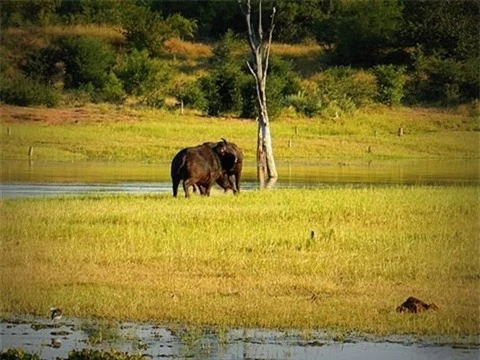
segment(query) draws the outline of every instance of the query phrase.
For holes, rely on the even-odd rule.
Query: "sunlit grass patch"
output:
[[[373,332],[380,334],[401,333],[466,335],[478,333],[480,269],[478,262],[479,230],[479,189],[475,187],[396,187],[374,189],[335,188],[316,190],[277,190],[269,192],[250,191],[238,196],[219,195],[208,198],[175,199],[168,195],[130,196],[92,196],[58,199],[11,200],[2,202],[2,314],[14,312],[41,314],[54,303],[71,316],[147,320],[198,325],[295,328],[307,329],[324,328]],[[440,311],[413,316],[394,312],[396,307],[411,295],[439,305]]]
[[[242,148],[247,161],[254,161],[256,152],[256,125],[253,120],[233,118],[215,118],[189,113],[183,115],[162,110],[130,107],[96,106],[89,107],[52,109],[3,106],[0,127],[1,150],[3,159],[28,159],[28,148],[33,145],[33,160],[46,160],[50,161],[69,160],[164,161],[170,161],[181,148],[224,138],[237,144]],[[274,150],[277,161],[318,161],[330,158],[353,159],[458,158],[478,158],[479,132],[474,130],[479,126],[478,119],[457,113],[434,110],[377,107],[372,110],[367,110],[337,119],[308,119],[284,117],[271,122]],[[404,136],[397,136],[398,128],[403,128]]]
[[[180,38],[172,38],[165,41],[163,47],[166,53],[173,55],[179,56],[183,58],[193,58],[195,59],[200,58],[204,58],[212,56],[212,47],[206,44],[200,43],[195,43],[179,39]]]

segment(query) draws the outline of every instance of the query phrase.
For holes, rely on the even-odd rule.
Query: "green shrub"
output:
[[[157,89],[153,89],[143,97],[141,102],[150,107],[155,108],[163,108],[165,105],[165,100],[166,94],[162,91]]]
[[[2,102],[13,105],[21,106],[44,105],[51,107],[58,105],[59,101],[59,96],[52,87],[39,82],[39,81],[22,76],[18,76],[8,80],[3,77],[0,80],[0,98]]]
[[[152,54],[156,55],[160,54],[163,47],[163,43],[168,39],[174,37],[178,37],[183,38],[188,37],[192,38],[197,28],[196,20],[189,20],[178,14],[174,14],[164,20],[159,12],[152,12],[149,8],[142,6],[136,6],[130,10],[124,21],[123,27],[126,40],[135,48],[139,50],[147,49]]]
[[[171,95],[175,97],[179,101],[183,101],[183,106],[190,108],[195,108],[203,111],[206,107],[206,102],[204,94],[200,86],[200,81],[179,81],[172,85],[173,88],[170,92]]]
[[[97,90],[98,95],[97,99],[101,101],[114,103],[117,104],[123,103],[125,99],[126,95],[121,82],[112,71],[108,76],[102,88]]]
[[[434,56],[424,56],[420,50],[416,55],[415,68],[411,81],[408,85],[409,89],[409,97],[411,102],[422,102],[448,105],[475,100],[480,98],[480,59],[476,58],[467,59],[463,61],[459,61],[452,59],[444,59]]]
[[[239,112],[242,100],[241,89],[245,77],[242,72],[241,65],[237,58],[233,54],[234,50],[239,46],[232,31],[227,31],[219,43],[215,46],[210,63],[211,70],[210,74],[199,79],[199,84],[205,98],[205,112],[209,115],[216,116],[222,114]]]
[[[31,354],[27,353],[22,350],[18,349],[2,349],[0,353],[0,359],[5,360],[38,360],[41,358],[36,354]]]
[[[141,360],[146,358],[141,354],[134,354],[130,355],[114,349],[108,351],[104,350],[86,349],[80,350],[73,350],[69,352],[67,360]]]
[[[405,67],[390,65],[378,65],[373,68],[373,71],[377,79],[378,85],[378,101],[385,104],[392,105],[400,105],[401,101],[404,96],[405,76]]]
[[[189,38],[193,39],[194,35],[198,28],[196,20],[191,19],[187,19],[179,14],[176,13],[169,16],[166,20],[167,25],[171,28],[171,36],[181,38],[179,39]]]
[[[322,105],[319,100],[316,94],[310,94],[303,91],[301,91],[296,94],[288,96],[287,99],[287,105],[292,106],[297,113],[304,115],[308,117],[313,117],[321,113],[322,109]]]
[[[201,89],[205,97],[205,111],[208,115],[215,116],[222,114],[235,112],[239,111],[241,103],[241,93],[240,93],[242,78],[241,74],[237,69],[224,69],[213,71],[210,75],[203,77],[199,80]]]
[[[164,70],[159,60],[151,59],[147,50],[140,51],[133,49],[129,54],[125,56],[122,63],[115,69],[115,73],[122,82],[125,90],[127,94],[139,96],[144,95],[151,86],[151,83],[155,81],[160,73]]]
[[[126,93],[130,95],[139,96],[142,102],[149,106],[156,107],[163,107],[171,78],[171,68],[164,62],[155,58],[151,58],[147,50],[140,50],[133,49],[126,55],[120,65],[115,68],[115,74],[122,83]]]
[[[371,76],[366,72],[356,71],[349,67],[332,67],[317,76],[316,84],[317,88],[316,95],[322,108],[322,112],[326,115],[336,115],[351,112],[360,107],[373,102],[376,94],[376,83],[375,78]]]
[[[59,49],[60,57],[65,65],[65,86],[68,88],[78,88],[83,85],[90,83],[97,89],[101,89],[108,81],[108,75],[114,63],[114,58],[113,53],[109,46],[103,42],[95,38],[89,37],[68,37],[61,40],[59,44]]]
[[[34,50],[28,53],[25,61],[21,64],[20,69],[27,77],[35,79],[44,83],[52,85],[63,77],[62,68],[57,50],[52,46]]]

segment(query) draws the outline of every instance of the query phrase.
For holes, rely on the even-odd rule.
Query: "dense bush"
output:
[[[184,107],[190,108],[194,108],[202,110],[206,109],[206,102],[204,94],[200,86],[199,81],[178,81],[172,84],[172,88],[170,91],[170,95],[174,96],[177,100],[183,102]]]
[[[197,28],[196,22],[185,18],[178,14],[173,14],[165,20],[159,12],[153,12],[145,7],[137,6],[132,11],[125,19],[123,26],[125,37],[128,43],[132,44],[136,49],[141,50],[146,49],[152,54],[158,55],[161,51],[165,40],[175,37],[184,38],[186,37],[193,38],[193,35]]]
[[[126,94],[124,90],[122,82],[118,79],[115,73],[111,72],[108,76],[101,89],[97,89],[97,95],[96,99],[99,101],[115,103],[118,104],[123,103],[126,97]]]
[[[367,0],[357,0],[355,1],[339,1],[335,2],[335,15],[332,20],[333,31],[335,35],[334,41],[336,45],[335,50],[336,60],[336,64],[370,66],[378,63],[382,59],[382,55],[396,42],[401,24],[402,14],[401,12],[402,8],[400,2],[396,1],[389,1],[381,0],[377,1]]]
[[[47,47],[33,50],[28,53],[25,61],[21,64],[20,69],[26,76],[44,83],[52,85],[57,81],[63,81],[63,64],[60,59],[57,49],[51,45]]]
[[[59,95],[49,86],[35,80],[22,76],[18,76],[12,79],[6,79],[2,76],[0,79],[0,100],[5,103],[20,106],[45,105],[51,108],[59,104]]]
[[[97,89],[101,89],[108,80],[109,74],[114,62],[114,58],[113,53],[109,46],[103,42],[95,38],[89,37],[68,37],[62,39],[59,43],[59,58],[65,65],[65,87],[70,88],[76,88],[91,83]]]
[[[221,114],[239,112],[242,98],[241,95],[241,87],[245,78],[242,72],[240,63],[234,55],[234,50],[238,47],[238,43],[235,38],[232,32],[228,31],[223,37],[221,41],[216,45],[213,51],[213,55],[209,61],[210,69],[210,74],[199,79],[199,84],[205,98],[205,112],[209,115],[215,116]]]
[[[304,115],[308,117],[313,117],[321,113],[322,109],[322,105],[317,95],[318,94],[311,94],[305,91],[301,91],[296,94],[291,95],[287,97],[287,104],[293,107],[298,114]]]
[[[164,62],[157,58],[151,57],[149,53],[146,49],[140,50],[132,49],[123,59],[115,69],[116,74],[123,84],[125,90],[128,95],[138,96],[142,102],[150,106],[157,107],[162,107],[165,101],[165,97],[168,92],[168,88],[171,77],[171,68]]]
[[[151,69],[149,55],[147,50],[141,51],[135,49],[125,56],[121,62],[114,70],[117,76],[123,83],[124,88],[127,93],[136,95],[142,92],[141,88],[143,81],[149,77],[151,73]]]
[[[205,111],[208,115],[216,116],[220,114],[233,113],[239,111],[241,103],[241,90],[242,77],[239,70],[230,68],[225,68],[212,72],[211,74],[200,79],[200,86],[206,100]]]
[[[378,93],[377,97],[379,102],[390,105],[400,105],[401,101],[404,96],[405,74],[405,67],[400,67],[393,65],[379,65],[373,68],[373,71],[377,79],[378,87]]]
[[[415,68],[411,80],[408,85],[409,89],[409,98],[410,102],[422,102],[446,105],[450,105],[473,100],[480,98],[480,58],[472,58],[462,61],[451,59],[445,59],[435,56],[425,56],[420,52],[416,56]]]
[[[368,73],[362,71],[358,72],[349,67],[332,67],[317,76],[317,88],[316,95],[322,108],[322,113],[329,115],[352,112],[359,107],[364,106],[373,102],[376,95],[376,83],[375,78]]]
[[[40,357],[36,354],[31,354],[27,353],[22,350],[18,349],[2,349],[0,353],[0,359],[3,360],[40,360]]]

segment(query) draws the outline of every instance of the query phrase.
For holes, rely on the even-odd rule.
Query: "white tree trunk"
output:
[[[266,164],[268,179],[266,186],[267,189],[273,187],[278,179],[278,175],[274,158],[273,154],[273,150],[271,137],[270,130],[268,123],[262,126],[264,146],[266,159]]]
[[[258,123],[257,134],[257,177],[259,184],[260,189],[265,187],[265,185],[266,161],[264,141],[264,134],[263,127],[260,121],[259,122],[257,118]]]
[[[247,62],[248,67],[255,79],[257,95],[257,103],[259,111],[259,115],[257,119],[258,123],[257,150],[257,176],[260,188],[269,188],[273,187],[278,178],[274,156],[267,108],[266,89],[266,84],[267,74],[274,24],[275,7],[272,12],[268,43],[264,45],[263,40],[262,17],[262,0],[259,0],[259,18],[257,31],[255,32],[251,23],[251,9],[250,0],[238,0],[246,18],[248,34],[248,39],[251,50],[252,59],[251,62]],[[268,177],[267,183],[265,185],[265,169]],[[246,9],[242,8],[244,3],[246,4]]]

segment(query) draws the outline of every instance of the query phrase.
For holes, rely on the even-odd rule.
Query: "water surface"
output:
[[[7,198],[93,193],[164,193],[171,192],[170,163],[147,164],[143,163],[80,162],[49,162],[3,161],[1,165],[1,179],[0,190],[2,197]],[[466,160],[417,160],[399,161],[355,162],[350,163],[334,161],[318,163],[278,163],[279,180],[276,188],[294,188],[340,186],[444,185],[473,184],[480,184],[480,163],[476,158]],[[255,163],[245,163],[241,184],[242,190],[257,189]]]
[[[341,341],[322,331],[312,331],[307,334],[296,331],[282,331],[258,329],[235,329],[220,331],[157,326],[150,324],[121,323],[108,325],[74,319],[70,319],[56,325],[36,319],[22,322],[4,321],[0,324],[2,348],[19,348],[30,353],[36,353],[43,359],[66,358],[72,349],[80,350],[87,348],[109,350],[113,349],[132,354],[143,354],[154,359],[167,359],[190,358],[210,360],[251,359],[293,360],[314,359],[402,360],[406,359],[427,360],[470,360],[479,359],[480,349],[477,345],[461,344],[451,345],[438,338],[432,339],[405,336],[399,337],[376,338],[365,336],[345,336]],[[99,341],[99,329],[103,329],[102,338]]]

